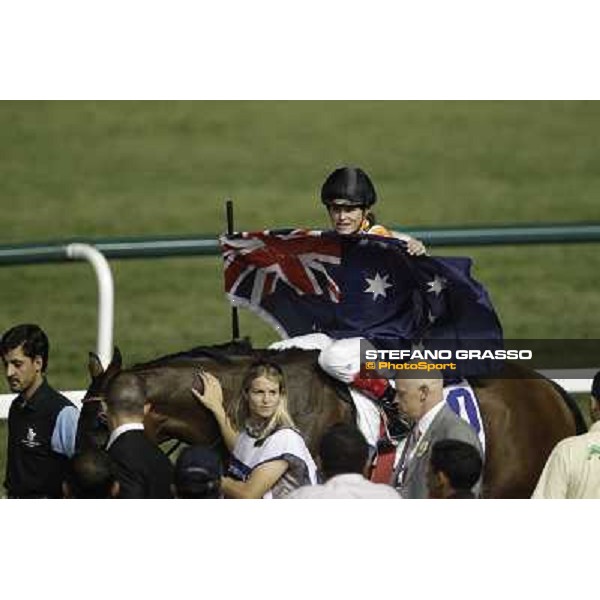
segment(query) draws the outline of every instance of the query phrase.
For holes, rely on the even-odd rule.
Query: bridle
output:
[[[101,408],[103,406],[104,398],[103,396],[93,395],[95,396],[84,397],[82,400],[82,406],[95,402],[99,403]],[[97,414],[97,418],[102,424],[107,424],[107,415],[105,411],[101,409]]]

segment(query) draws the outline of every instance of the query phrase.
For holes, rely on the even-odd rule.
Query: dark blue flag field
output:
[[[271,324],[282,338],[323,331],[333,338],[366,337],[377,347],[400,348],[417,344],[443,346],[450,349],[472,346],[475,340],[489,348],[502,347],[502,332],[500,324],[485,288],[470,276],[470,258],[413,257],[408,255],[401,240],[370,235],[340,236],[334,233],[304,230],[249,232],[220,237],[225,273],[225,290],[233,305],[247,307]]]

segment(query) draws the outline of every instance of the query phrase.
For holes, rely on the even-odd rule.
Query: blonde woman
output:
[[[228,416],[224,406],[222,389],[218,379],[206,372],[201,375],[204,385],[204,394],[192,388],[193,395],[214,414],[226,444],[232,455],[227,475],[222,480],[222,489],[227,498],[282,498],[298,487],[316,483],[316,466],[302,437],[295,428],[292,419],[287,411],[287,398],[285,380],[280,367],[273,363],[263,362],[251,366],[244,378],[240,395],[234,408],[232,421]]]

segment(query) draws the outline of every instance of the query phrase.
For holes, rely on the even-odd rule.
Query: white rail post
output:
[[[73,243],[66,246],[66,252],[69,259],[76,260],[82,259],[90,263],[94,270],[98,286],[98,324],[96,352],[104,368],[108,367],[112,358],[113,350],[114,306],[114,286],[112,274],[109,264],[103,254],[92,245],[79,243]]]

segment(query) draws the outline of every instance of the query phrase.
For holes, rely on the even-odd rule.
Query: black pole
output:
[[[226,199],[226,209],[227,231],[228,235],[232,235],[234,231],[233,216],[233,203],[231,199]],[[232,319],[232,337],[233,341],[237,341],[240,337],[239,324],[239,318],[238,311],[237,307],[232,307],[231,311]]]

